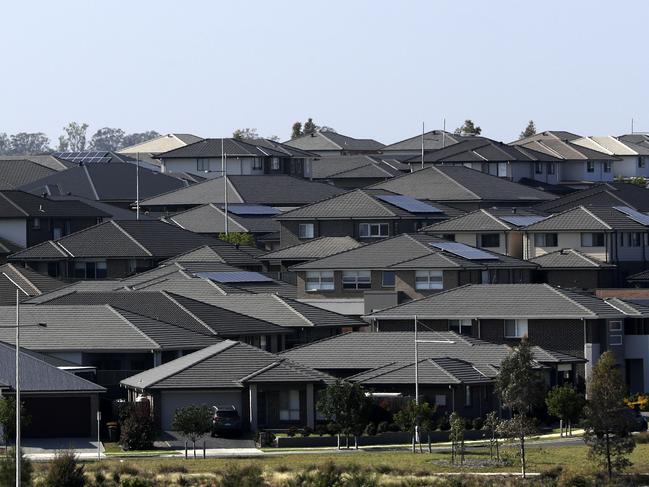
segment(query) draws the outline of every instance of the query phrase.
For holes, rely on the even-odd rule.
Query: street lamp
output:
[[[21,411],[20,388],[20,371],[19,367],[20,347],[20,291],[27,296],[30,295],[4,271],[3,276],[16,286],[16,306],[15,325],[11,326],[2,326],[5,328],[15,328],[15,405],[16,424],[15,453],[15,471],[16,487],[20,487],[21,483]],[[47,323],[38,323],[34,325],[26,325],[26,327],[47,327]]]

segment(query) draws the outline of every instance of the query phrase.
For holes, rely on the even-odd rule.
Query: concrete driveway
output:
[[[199,440],[196,446],[202,450],[204,440],[205,442],[205,447],[210,450],[225,449],[229,450],[248,449],[256,449],[255,444],[253,439],[249,436],[244,435],[239,437],[212,437],[208,435]],[[183,436],[177,432],[171,431],[164,431],[158,441],[154,442],[155,447],[160,448],[167,448],[177,450],[184,450],[185,440]],[[189,446],[191,449],[191,442]]]
[[[25,456],[33,460],[48,460],[54,457],[58,450],[71,450],[81,459],[95,459],[99,456],[97,449],[98,445],[97,441],[89,438],[23,438],[21,443]],[[103,445],[100,445],[101,456],[104,457],[103,452],[104,452]]]

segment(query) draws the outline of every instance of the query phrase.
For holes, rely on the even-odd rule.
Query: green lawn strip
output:
[[[104,453],[107,457],[114,456],[154,456],[172,454],[176,454],[180,452],[173,450],[160,449],[148,450],[143,450],[125,451],[120,447],[118,443],[107,443],[103,443],[104,447]]]

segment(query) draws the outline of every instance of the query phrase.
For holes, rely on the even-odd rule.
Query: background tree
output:
[[[15,412],[16,408],[15,396],[4,396],[0,401],[0,425],[2,425],[3,441],[5,445],[6,445],[14,441],[16,434],[15,426],[16,418]],[[27,413],[24,402],[21,402],[21,424],[26,427],[31,423],[31,416]]]
[[[218,237],[219,239],[234,245],[243,245],[248,246],[255,247],[255,242],[254,238],[251,234],[247,233],[239,232],[229,232],[228,234],[220,233]]]
[[[266,139],[276,142],[280,142],[280,140],[279,136],[275,135],[269,135],[271,136],[267,136]]]
[[[587,385],[588,401],[585,411],[585,442],[590,448],[590,457],[606,469],[610,479],[614,471],[620,471],[632,464],[627,458],[636,446],[634,440],[630,435],[630,419],[624,401],[626,390],[625,384],[614,356],[611,352],[605,352],[594,366]]]
[[[416,444],[419,439],[420,450],[421,452],[421,432],[428,432],[429,442],[429,452],[430,450],[430,433],[433,429],[433,417],[437,407],[426,402],[420,402],[419,404],[413,399],[394,415],[394,422],[404,431],[410,432],[412,436],[412,452],[416,453]],[[417,428],[419,428],[419,438],[417,438]]]
[[[303,134],[310,134],[316,131],[318,128],[315,123],[314,123],[312,118],[308,118],[308,120],[304,123],[303,130]]]
[[[455,129],[454,133],[457,135],[481,135],[481,127],[475,125],[473,121],[467,118],[463,124],[463,125]]]
[[[76,122],[70,122],[67,126],[63,128],[65,134],[59,137],[59,144],[58,151],[69,151],[76,152],[86,150],[86,134],[88,126],[86,123],[80,124]]]
[[[116,128],[105,127],[96,131],[92,136],[90,140],[89,149],[97,151],[115,151],[121,148],[125,134],[125,133],[122,129]]]
[[[537,133],[534,121],[530,120],[527,125],[525,129],[520,133],[519,138],[524,138],[532,136],[536,134]]]
[[[457,412],[453,412],[450,417],[450,423],[451,427],[449,437],[452,446],[451,457],[451,462],[455,464],[459,455],[461,465],[464,461],[465,451],[464,437],[465,431],[465,421]]]
[[[371,399],[365,395],[364,391],[360,385],[338,380],[336,382],[325,389],[317,405],[317,409],[333,424],[337,431],[338,443],[338,447],[340,450],[340,433],[345,434],[346,444],[346,448],[349,448],[349,435],[353,434],[356,440],[355,432],[360,431],[366,426],[369,418],[369,413],[371,406]]]
[[[6,133],[2,132],[0,132],[0,155],[5,155],[10,153],[11,149],[10,139],[9,138]]]
[[[242,129],[237,129],[233,132],[232,137],[237,140],[252,139],[256,139],[260,138],[256,128],[244,128]]]
[[[291,140],[292,139],[294,139],[303,135],[302,126],[301,122],[295,122],[292,126]]]
[[[28,155],[43,154],[51,152],[51,148],[49,147],[50,141],[48,137],[43,133],[29,133],[21,132],[10,136],[10,154],[17,155]]]
[[[504,431],[515,431],[519,444],[522,474],[525,479],[526,473],[525,442],[525,436],[531,433],[533,424],[527,416],[534,407],[543,404],[545,386],[542,376],[536,368],[531,347],[527,338],[523,338],[519,346],[514,349],[502,362],[496,380],[496,388],[503,404],[512,411],[512,419],[505,426]]]
[[[576,391],[571,384],[565,384],[561,386],[556,386],[549,391],[546,397],[545,401],[549,414],[560,419],[560,436],[564,436],[564,426],[567,435],[572,433],[572,421],[576,421],[582,413],[584,406],[584,397]]]
[[[212,419],[213,417],[212,410],[206,405],[197,406],[191,405],[177,410],[176,411],[173,418],[172,426],[175,431],[179,431],[186,439],[192,442],[193,448],[193,455],[196,459],[196,441],[211,432],[212,426]]]
[[[137,133],[133,133],[125,135],[122,140],[121,148],[129,147],[155,138],[160,136],[159,132],[153,131],[147,131],[145,132]]]

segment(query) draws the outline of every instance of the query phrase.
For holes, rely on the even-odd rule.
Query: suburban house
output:
[[[72,166],[71,164],[59,161],[55,158],[51,156],[14,156],[0,155],[0,189],[5,190],[16,189],[31,182],[48,176],[58,171],[65,170]]]
[[[52,239],[56,239],[95,225],[105,219],[113,215],[78,201],[54,201],[22,191],[8,190],[0,192],[0,239],[21,248],[30,247]]]
[[[185,173],[196,174],[209,179],[223,175],[223,165],[225,162],[227,175],[291,174],[300,176],[303,174],[305,161],[315,155],[300,149],[266,139],[249,139],[243,140],[232,138],[207,138],[166,152],[160,153],[155,156],[160,162],[161,171],[168,174],[179,173]]]
[[[226,182],[221,178],[210,179],[191,186],[143,200],[141,206],[152,211],[172,213],[210,203],[225,204],[226,186],[228,204],[266,205],[282,210],[291,209],[344,193],[344,190],[327,184],[308,181],[304,179],[285,175],[233,176],[228,175]]]
[[[29,298],[42,295],[65,286],[63,282],[48,276],[39,273],[25,267],[18,266],[11,264],[5,264],[0,266],[0,305],[11,305],[16,303],[16,291],[18,287],[18,297],[21,302]]]
[[[366,243],[408,232],[415,232],[426,225],[458,215],[462,211],[436,203],[431,204],[409,196],[401,195],[382,189],[359,189],[336,196],[275,216],[280,223],[280,248],[291,246],[312,239],[325,236],[330,237],[349,236],[360,242]]]
[[[523,228],[528,225],[542,220],[547,217],[525,208],[491,208],[476,210],[457,217],[427,226],[421,229],[422,232],[479,248],[521,259],[523,255]]]
[[[23,265],[43,274],[68,280],[119,278],[154,267],[163,260],[205,245],[218,244],[217,239],[187,231],[176,226],[155,220],[125,221],[110,220],[55,240],[49,240],[13,254],[7,259],[12,263]]]
[[[547,214],[556,213],[580,206],[626,206],[634,208],[643,213],[649,212],[649,189],[639,185],[621,182],[608,182],[610,183],[597,184],[550,201],[544,201],[534,206],[534,210]]]
[[[285,145],[322,156],[352,155],[359,154],[377,154],[385,145],[372,139],[357,139],[331,131],[319,130],[315,131],[287,141],[282,144]]]
[[[290,269],[297,274],[297,298],[316,306],[320,302],[330,302],[328,306],[340,306],[339,312],[347,314],[364,314],[409,300],[416,299],[470,283],[531,283],[532,272],[537,266],[531,263],[496,253],[422,234],[403,234],[295,266]]]
[[[21,186],[19,189],[41,196],[73,195],[122,207],[129,208],[137,199],[138,185],[140,199],[150,198],[157,195],[185,187],[189,184],[186,180],[170,176],[144,168],[137,168],[135,164],[115,163],[85,164],[61,171]]]
[[[448,331],[430,331],[422,328],[418,335],[418,360],[417,365],[419,392],[426,401],[436,405],[439,413],[457,412],[464,418],[482,417],[492,410],[498,410],[497,395],[493,386],[500,364],[512,351],[507,344],[498,344]],[[415,338],[412,323],[409,331],[397,332],[363,333],[348,333],[289,350],[279,355],[321,372],[359,383],[376,394],[398,394],[411,397],[415,396],[415,364],[413,357]],[[585,361],[581,358],[533,346],[535,365],[543,372],[548,384],[564,383],[574,380],[573,370]]]
[[[524,229],[523,254],[525,259],[531,259],[557,250],[570,248],[598,261],[617,265],[622,277],[630,273],[634,273],[647,267],[648,251],[649,216],[627,206],[602,207],[596,206],[579,206],[553,215],[545,219],[529,225]]]
[[[140,396],[149,398],[156,425],[163,431],[172,429],[175,410],[191,405],[232,405],[239,412],[245,431],[256,432],[259,428],[270,429],[286,429],[290,426],[315,428],[317,396],[319,391],[334,381],[333,377],[309,368],[284,357],[269,353],[236,341],[227,340],[125,379],[120,383],[128,390],[131,401]]]
[[[67,437],[97,437],[97,425],[96,416],[99,409],[99,396],[106,391],[103,387],[57,367],[41,359],[38,354],[25,351],[21,348],[19,352],[20,366],[20,395],[26,415],[30,417],[30,421],[22,424],[21,431],[22,438]],[[0,398],[14,396],[16,391],[15,347],[0,341]]]
[[[462,166],[445,166],[428,167],[372,186],[371,189],[381,189],[423,200],[433,201],[467,211],[483,208],[497,207],[517,207],[534,205],[542,202],[557,199],[555,195],[519,184]]]
[[[153,157],[165,152],[167,152],[199,141],[203,138],[190,134],[178,133],[171,133],[162,135],[138,144],[132,145],[118,150],[117,153],[125,155],[135,159],[145,160],[149,163],[159,166],[160,162]]]
[[[364,317],[371,322],[374,329],[381,332],[413,330],[415,316],[424,329],[436,331],[451,331],[495,343],[514,345],[524,336],[528,337],[531,344],[552,351],[588,360],[586,366],[580,365],[576,370],[571,367],[559,370],[568,374],[576,373],[581,382],[590,375],[590,368],[604,351],[614,352],[620,366],[624,367],[626,355],[625,348],[627,341],[624,331],[624,320],[628,317],[644,317],[645,311],[632,310],[621,300],[603,300],[592,295],[554,287],[547,284],[499,284],[495,285],[466,285],[371,314]]]
[[[352,155],[348,156],[329,156],[310,160],[305,166],[304,177],[314,181],[325,182],[341,188],[350,189],[362,188],[394,177],[410,170],[410,166],[395,159],[389,159],[374,155]]]
[[[508,145],[504,143],[482,137],[471,137],[444,148],[429,152],[424,154],[423,163],[421,153],[406,160],[413,168],[420,166],[433,165],[459,165],[516,182],[523,178],[533,178],[537,165],[543,163],[547,164],[547,171],[556,172],[557,163],[561,161],[558,157],[524,147]]]
[[[441,130],[433,130],[384,146],[379,152],[388,157],[392,156],[396,157],[407,156],[421,155],[423,142],[424,153],[445,148],[466,139],[468,137]]]
[[[574,140],[575,144],[605,153],[616,158],[613,164],[613,173],[614,177],[628,178],[641,177],[649,177],[649,147],[631,142],[627,140],[620,140],[612,136],[590,136]]]
[[[575,183],[612,181],[617,174],[615,170],[618,158],[610,152],[594,145],[585,145],[577,143],[581,136],[569,132],[561,131],[546,131],[512,142],[511,145],[524,148],[558,158],[561,162],[545,161],[539,161],[534,164],[534,170],[527,180],[550,184],[566,184]]]
[[[624,142],[629,142],[649,148],[649,134],[645,132],[633,132],[635,133],[621,135],[616,138]]]
[[[616,266],[589,256],[575,249],[569,248],[553,251],[528,260],[539,266],[534,275],[534,282],[547,283],[553,286],[572,288],[591,289],[612,287],[616,281]]]

